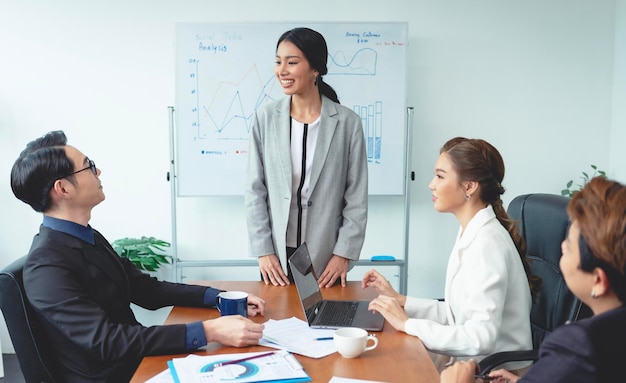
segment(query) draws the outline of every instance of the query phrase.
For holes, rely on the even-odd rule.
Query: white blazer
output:
[[[488,206],[477,213],[468,224],[462,236],[460,229],[448,263],[446,278],[444,302],[408,297],[404,308],[410,318],[405,325],[405,332],[419,337],[428,349],[463,359],[472,358],[478,360],[494,352],[514,350],[532,349],[530,322],[531,296],[527,278],[521,259],[508,232],[498,221],[492,207]]]
[[[319,130],[311,173],[305,238],[315,271],[321,275],[333,253],[353,261],[358,260],[364,240],[367,218],[368,176],[364,134],[360,117],[349,109],[323,96]],[[252,125],[248,157],[247,178],[244,197],[245,201],[250,255],[256,257],[271,254],[277,254],[286,273],[286,233],[290,207],[292,179],[290,137],[290,97],[286,97],[257,109]]]

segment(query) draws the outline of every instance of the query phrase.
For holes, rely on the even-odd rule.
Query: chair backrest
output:
[[[49,364],[45,363],[46,343],[36,317],[25,295],[22,276],[22,272],[26,256],[23,256],[4,268],[0,273],[0,305],[16,354],[22,372],[27,383],[50,383],[55,382]]]
[[[533,339],[533,348],[537,349],[545,337],[555,329],[566,322],[581,319],[592,315],[591,310],[572,294],[566,285],[559,266],[559,261],[562,254],[561,249],[561,243],[566,238],[569,226],[569,219],[566,211],[570,198],[558,195],[537,193],[522,195],[514,198],[509,205],[507,211],[510,217],[518,222],[521,234],[525,238],[527,249],[527,256],[531,262],[532,273],[542,278],[542,286],[540,292],[533,302],[531,313],[531,328]]]

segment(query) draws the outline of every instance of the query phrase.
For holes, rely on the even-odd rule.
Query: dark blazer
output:
[[[105,238],[95,231],[95,246],[65,233],[41,226],[39,234],[35,236],[23,273],[26,294],[41,321],[51,347],[54,351],[55,365],[62,382],[128,382],[144,355],[186,353],[186,325],[155,326],[147,328],[138,323],[130,307],[131,302],[150,310],[171,305],[202,306],[206,287],[160,282],[135,268],[130,261],[117,255]]]
[[[527,373],[518,383],[540,382],[561,383],[584,383],[620,381],[626,359],[626,308],[622,307],[589,318],[561,326],[545,339],[540,348],[539,359]]]

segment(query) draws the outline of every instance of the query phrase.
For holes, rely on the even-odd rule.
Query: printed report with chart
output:
[[[226,354],[204,356],[191,354],[183,358],[175,358],[168,362],[173,381],[177,383],[216,383],[229,381],[246,382],[309,382],[311,379],[300,364],[292,354],[284,350],[272,352],[261,352]]]

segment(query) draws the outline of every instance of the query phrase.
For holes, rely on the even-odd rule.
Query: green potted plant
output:
[[[582,171],[582,176],[580,177],[582,180],[582,184],[574,184],[573,180],[567,181],[566,188],[561,190],[561,195],[563,196],[572,197],[576,193],[581,190],[584,185],[591,179],[597,176],[606,177],[605,171],[599,170],[596,165],[589,165],[593,169],[593,173],[590,177],[586,171]]]
[[[166,254],[164,248],[171,247],[169,242],[152,237],[147,237],[143,236],[140,238],[124,238],[115,240],[111,243],[114,250],[122,257],[128,258],[138,269],[148,271],[156,271],[163,264],[171,264],[171,256]]]

